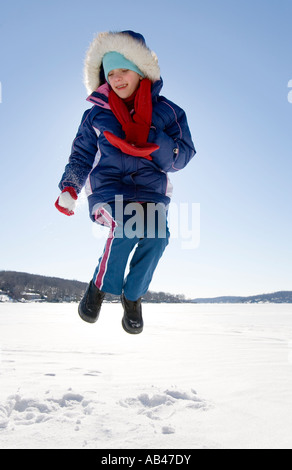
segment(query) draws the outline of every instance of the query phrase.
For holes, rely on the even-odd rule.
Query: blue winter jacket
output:
[[[72,147],[70,158],[59,185],[61,191],[67,186],[71,186],[79,193],[84,186],[88,197],[90,216],[95,221],[95,212],[99,206],[115,200],[115,196],[121,195],[125,201],[161,202],[167,205],[170,201],[171,187],[167,172],[175,172],[184,168],[196,153],[184,111],[178,106],[159,94],[163,85],[162,78],[152,84],[152,100],[153,104],[152,123],[149,135],[148,142],[159,144],[159,149],[152,153],[152,161],[146,159],[125,154],[119,149],[110,144],[103,134],[106,129],[124,140],[125,135],[119,122],[112,112],[108,103],[109,87],[107,83],[101,86],[86,99],[95,105],[85,112]]]

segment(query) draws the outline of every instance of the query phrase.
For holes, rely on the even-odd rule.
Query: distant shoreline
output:
[[[54,303],[73,302],[79,302],[86,288],[87,283],[75,280],[71,280],[59,278],[14,271],[0,271],[0,302],[50,302]],[[200,298],[188,299],[183,295],[176,295],[169,293],[148,291],[143,298],[143,303],[174,303],[217,304],[268,303],[292,303],[292,291],[280,291],[272,293],[249,296],[222,296],[210,298]],[[105,301],[112,302],[119,302],[119,297],[107,293]]]

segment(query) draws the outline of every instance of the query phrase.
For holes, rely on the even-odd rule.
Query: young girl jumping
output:
[[[184,168],[195,154],[195,150],[185,113],[181,108],[159,94],[163,85],[156,55],[148,48],[142,35],[131,31],[99,33],[89,47],[85,61],[84,80],[89,96],[86,100],[94,105],[85,112],[72,147],[71,155],[59,185],[61,193],[55,204],[59,211],[69,216],[73,215],[78,194],[84,186],[87,194],[91,219],[109,228],[109,235],[93,276],[78,307],[79,316],[86,322],[93,323],[97,321],[105,293],[120,295],[124,311],[122,324],[125,331],[132,334],[142,333],[143,327],[141,298],[147,291],[158,263],[168,243],[167,209],[170,201],[172,187],[167,172],[175,172]],[[134,251],[126,279],[125,270],[132,249]]]

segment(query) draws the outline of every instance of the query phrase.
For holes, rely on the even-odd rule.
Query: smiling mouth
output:
[[[124,84],[124,85],[117,86],[116,88],[118,89],[122,89],[128,86],[126,85],[128,84]]]

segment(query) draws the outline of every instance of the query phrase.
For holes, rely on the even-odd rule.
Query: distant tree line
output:
[[[13,301],[23,301],[34,300],[46,302],[79,302],[84,294],[87,284],[76,280],[70,280],[54,277],[50,277],[22,272],[10,271],[0,271],[0,293],[8,295]],[[145,302],[154,302],[161,303],[165,302],[174,303],[180,303],[185,301],[184,295],[174,295],[162,292],[157,293],[148,291],[143,298]],[[110,294],[106,294],[106,301],[114,302],[119,300],[119,296],[115,296]]]
[[[28,301],[51,302],[79,302],[83,295],[87,286],[87,283],[74,280],[70,280],[54,277],[50,277],[22,272],[10,271],[0,271],[0,301],[6,295],[13,301]],[[228,296],[212,298],[205,298],[185,299],[184,295],[174,295],[169,293],[148,291],[143,297],[143,302],[156,303],[187,303],[191,302],[200,304],[205,303],[292,303],[292,291],[281,291],[273,293],[246,297],[240,297]],[[119,302],[119,296],[106,294],[105,300],[111,302]]]

